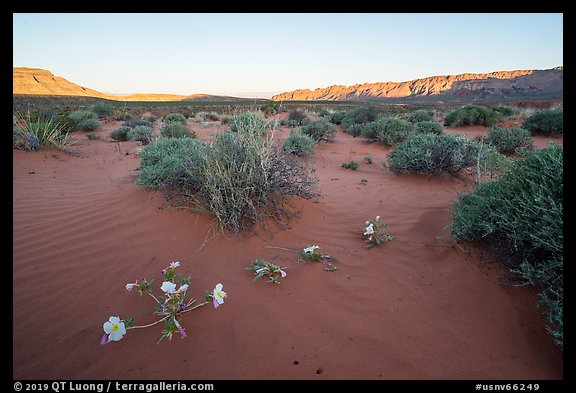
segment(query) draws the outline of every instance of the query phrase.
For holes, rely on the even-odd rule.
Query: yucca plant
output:
[[[52,117],[40,117],[34,120],[29,111],[24,113],[17,111],[13,113],[13,148],[24,150],[38,150],[47,147],[54,147],[61,150],[68,148],[72,143],[71,139],[65,129],[65,125],[60,122],[55,121]]]

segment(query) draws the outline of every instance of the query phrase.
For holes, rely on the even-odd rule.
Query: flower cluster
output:
[[[380,216],[376,216],[375,219],[365,221],[366,226],[363,234],[368,248],[369,248],[375,245],[379,245],[385,241],[389,241],[393,239],[393,235],[389,234],[385,234],[381,231],[388,226],[380,222]]]
[[[269,279],[268,282],[279,284],[278,278],[279,274],[283,279],[287,275],[285,271],[279,265],[272,264],[261,258],[257,258],[254,262],[253,260],[250,265],[245,270],[253,270],[255,275],[253,281],[255,281],[266,275],[267,275]]]
[[[338,270],[333,262],[337,259],[327,254],[316,253],[315,250],[321,248],[317,245],[313,245],[305,248],[300,253],[301,260],[311,261],[318,262],[322,262],[326,265],[325,270],[330,271]]]
[[[159,315],[160,319],[155,322],[141,326],[134,326],[132,317],[122,320],[117,316],[111,316],[108,321],[104,323],[103,328],[105,333],[101,340],[101,344],[106,344],[111,341],[120,341],[128,330],[149,327],[164,322],[164,328],[160,341],[164,338],[171,340],[173,333],[179,333],[182,339],[186,337],[185,331],[180,323],[183,314],[212,302],[217,309],[223,303],[226,296],[221,283],[217,284],[211,294],[206,290],[204,303],[195,304],[195,299],[188,299],[189,295],[187,292],[191,281],[190,277],[184,278],[174,270],[181,265],[178,261],[171,263],[161,271],[163,281],[160,287],[162,294],[157,297],[152,293],[151,287],[154,280],[148,281],[144,279],[140,282],[129,283],[124,286],[127,291],[132,291],[135,287],[140,295],[148,294],[156,303],[155,315]]]

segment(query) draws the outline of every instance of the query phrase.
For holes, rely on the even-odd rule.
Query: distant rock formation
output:
[[[436,96],[452,96],[456,97],[469,96],[491,96],[502,97],[518,95],[536,95],[549,94],[562,96],[563,90],[563,65],[549,70],[531,70],[499,71],[486,74],[465,74],[445,76],[435,76],[404,82],[385,82],[358,84],[351,86],[334,85],[324,88],[318,88],[314,90],[304,89],[278,94],[271,98],[276,101],[307,100],[327,100],[331,101],[400,98],[406,98]]]

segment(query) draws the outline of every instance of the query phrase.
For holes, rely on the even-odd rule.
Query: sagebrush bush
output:
[[[352,161],[346,162],[341,164],[341,167],[345,169],[351,169],[355,171],[359,166],[358,162],[354,160],[350,160]]]
[[[166,114],[163,119],[164,124],[165,123],[169,123],[176,122],[185,125],[187,124],[187,118],[183,115],[179,113],[169,113],[171,114]]]
[[[508,128],[495,126],[489,129],[486,139],[486,142],[494,146],[501,154],[510,154],[520,150],[534,150],[534,143],[529,131],[522,128]]]
[[[91,111],[95,113],[99,118],[105,118],[111,116],[114,112],[115,108],[112,105],[104,103],[100,103],[96,104],[91,107]]]
[[[329,120],[332,123],[338,125],[340,125],[343,119],[347,112],[345,111],[336,111],[330,115]]]
[[[228,123],[229,131],[232,132],[244,133],[244,134],[248,133],[256,135],[264,135],[267,131],[266,122],[264,121],[264,117],[261,112],[255,112],[252,111],[248,112],[243,112],[235,115],[230,118]]]
[[[539,305],[547,307],[548,328],[559,346],[563,346],[563,325],[562,321],[563,293],[563,148],[550,143],[547,148],[525,153],[523,158],[513,161],[508,171],[504,173],[495,181],[483,183],[470,193],[460,196],[453,206],[452,223],[452,234],[455,238],[471,241],[486,240],[496,245],[513,271],[518,274],[524,284],[533,284],[541,289]]]
[[[127,132],[127,136],[128,140],[139,141],[146,145],[153,141],[153,131],[151,127],[147,126],[137,126],[132,128]]]
[[[384,118],[380,118],[373,123],[375,128],[375,140],[389,146],[395,146],[408,138],[408,136],[415,132],[415,128],[413,124],[406,120],[398,118],[388,117]]]
[[[404,119],[412,123],[416,123],[426,121],[434,121],[434,112],[431,110],[423,109],[419,109],[421,110],[416,110],[405,115],[404,114]]]
[[[336,135],[336,129],[334,125],[324,118],[319,120],[313,121],[308,122],[301,127],[301,133],[310,136],[313,140],[317,141],[321,141],[334,142]]]
[[[377,108],[370,106],[361,106],[350,110],[346,112],[344,116],[341,121],[341,126],[343,127],[344,131],[354,136],[359,135],[361,130],[362,126],[354,126],[358,124],[364,125],[377,119],[377,118],[381,112]]]
[[[285,153],[298,156],[308,156],[313,153],[313,149],[315,145],[315,140],[308,135],[294,130],[292,130],[284,143],[282,148]]]
[[[533,134],[552,135],[559,135],[563,134],[563,109],[545,109],[534,113],[525,120],[522,126]]]
[[[127,120],[121,125],[126,127],[133,128],[139,126],[146,126],[150,127],[151,125],[152,124],[148,121],[143,119],[136,119],[132,118]]]
[[[180,137],[195,138],[197,134],[191,129],[184,125],[178,122],[170,122],[163,124],[160,130],[160,134],[164,137],[171,138],[182,138]]]
[[[70,131],[77,131],[81,130],[90,131],[95,130],[101,128],[101,124],[97,121],[98,117],[96,113],[89,111],[75,111],[68,114],[67,119]]]
[[[282,204],[285,199],[291,196],[310,198],[315,196],[315,185],[317,181],[313,174],[313,168],[297,159],[283,154],[272,140],[257,137],[258,130],[246,130],[242,132],[227,132],[216,134],[211,144],[186,144],[187,139],[160,139],[147,147],[139,154],[148,158],[146,151],[153,148],[151,157],[164,157],[162,161],[153,159],[142,159],[140,166],[141,176],[137,181],[141,184],[154,188],[160,188],[178,186],[177,190],[184,199],[193,201],[196,206],[202,206],[214,216],[222,231],[230,231],[236,233],[268,218],[280,218],[284,211]],[[194,164],[174,158],[174,162],[167,164],[163,160],[171,160],[173,156],[183,157],[194,156]],[[163,176],[167,177],[170,181],[162,181]],[[155,167],[147,170],[148,165]],[[157,145],[160,141],[165,145]],[[181,142],[167,142],[173,140]]]
[[[140,172],[138,177],[136,183],[147,188],[156,189],[172,189],[184,186],[194,189],[198,189],[202,186],[201,182],[202,176],[200,172],[204,162],[205,149],[209,148],[207,143],[199,140],[188,138],[161,138],[147,146],[138,153],[141,160],[139,168]]]
[[[502,114],[502,116],[507,117],[511,116],[515,114],[515,110],[513,108],[506,106],[497,106],[492,109]]]
[[[97,130],[102,128],[101,124],[95,119],[85,119],[80,122],[77,126],[77,130],[86,131],[92,131]]]
[[[502,114],[492,109],[478,105],[469,105],[451,112],[445,116],[445,126],[455,127],[473,125],[481,125],[489,127],[493,125],[502,119]]]
[[[46,117],[41,115],[32,117],[29,111],[25,114],[17,111],[13,113],[13,148],[24,150],[38,150],[47,147],[54,147],[61,150],[65,150],[71,143],[69,135],[65,130],[66,126],[50,117]]]
[[[289,120],[295,121],[297,125],[301,125],[307,117],[307,114],[305,110],[298,108],[289,111],[288,120],[291,121]]]
[[[443,133],[443,128],[441,124],[437,121],[435,120],[423,120],[425,121],[421,121],[414,123],[414,127],[416,132],[421,133],[431,133],[439,135]]]
[[[133,128],[126,126],[120,126],[120,127],[112,131],[109,135],[110,138],[119,141],[127,141],[128,139],[128,132]]]
[[[454,175],[466,168],[484,166],[487,159],[496,160],[499,155],[494,148],[481,142],[475,141],[463,135],[414,134],[398,145],[396,149],[388,154],[388,166],[393,173],[418,173],[431,175],[444,172]]]

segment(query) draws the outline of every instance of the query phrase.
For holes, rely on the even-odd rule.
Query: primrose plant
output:
[[[305,260],[306,261],[321,262],[326,265],[325,270],[330,271],[338,270],[333,262],[337,259],[327,254],[318,253],[314,250],[321,248],[317,245],[313,245],[307,247],[303,249],[303,251],[299,254],[301,259],[299,261]]]
[[[216,308],[224,303],[224,299],[227,295],[223,290],[223,285],[219,282],[211,292],[205,291],[205,302],[195,304],[196,300],[189,298],[188,288],[191,281],[190,277],[184,278],[174,270],[180,266],[180,262],[175,261],[161,271],[163,281],[160,287],[162,294],[157,296],[153,294],[152,289],[153,280],[148,281],[144,279],[140,282],[129,283],[124,287],[128,291],[136,290],[140,295],[146,294],[156,302],[156,308],[153,314],[158,315],[160,319],[149,324],[140,326],[134,325],[134,320],[130,316],[123,320],[116,316],[112,316],[103,325],[104,335],[101,340],[101,344],[105,345],[112,341],[120,341],[128,330],[146,328],[164,322],[164,327],[159,342],[165,338],[172,339],[172,335],[178,332],[183,340],[186,336],[185,329],[181,326],[182,315],[210,303]]]
[[[261,258],[257,258],[256,260],[251,262],[251,264],[245,270],[253,270],[255,275],[252,281],[256,281],[264,276],[268,276],[269,279],[268,282],[280,284],[278,277],[281,276],[282,278],[286,277],[285,267],[281,267],[277,265],[270,263],[265,260]]]
[[[365,223],[366,226],[363,234],[365,242],[368,245],[365,247],[369,248],[374,246],[379,245],[385,241],[390,241],[394,238],[393,235],[383,233],[382,230],[388,226],[380,222],[380,216],[376,216],[373,220],[367,220]]]

